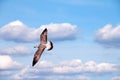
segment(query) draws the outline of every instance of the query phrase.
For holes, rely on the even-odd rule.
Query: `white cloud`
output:
[[[86,76],[80,76],[76,79],[79,80],[90,80],[90,78]]]
[[[53,72],[57,73],[58,74],[70,74],[79,73],[83,71],[83,66],[84,66],[82,62],[80,61],[82,60],[75,59],[77,60],[68,61],[64,61],[58,64],[58,66],[56,66],[53,68]]]
[[[14,41],[21,42],[33,41],[35,39],[35,35],[31,33],[34,29],[32,28],[30,28],[25,25],[21,22],[17,20],[17,21],[12,22],[4,26],[0,29],[0,37],[6,40]]]
[[[96,64],[94,61],[90,61],[86,63],[85,64],[85,71],[89,72],[100,73],[113,72],[117,71],[117,68],[115,67],[116,65],[115,64],[105,63]]]
[[[120,47],[120,25],[119,25],[115,27],[111,27],[113,26],[109,24],[100,29],[98,31],[96,34],[96,42],[97,42],[105,46],[106,47]]]
[[[48,34],[50,37],[49,36],[50,39],[61,40],[72,40],[76,38],[77,28],[77,26],[76,25],[72,25],[68,23],[55,24],[51,23],[53,24],[43,25],[41,27],[42,29],[47,28],[49,30]]]
[[[98,71],[97,70],[97,66],[96,68],[97,64],[93,61],[88,61],[90,62],[85,63],[85,71],[94,72]]]
[[[26,74],[27,70],[28,72],[30,67],[26,67],[24,68],[18,73],[12,76],[13,79],[18,80],[22,80],[27,78],[28,79],[33,79],[34,80],[35,78],[39,78],[39,76],[34,75],[32,75],[28,74],[30,75]]]
[[[80,60],[78,59],[74,59],[76,60],[67,61],[63,61],[59,63],[55,64],[51,62],[46,61],[42,61],[38,63],[35,67],[28,67],[22,70],[17,74],[13,76],[15,78],[13,79],[20,78],[21,80],[23,79],[27,79],[27,77],[31,79],[35,78],[38,79],[36,78],[40,79],[42,78],[43,80],[45,79],[49,80],[56,79],[62,80],[66,79],[75,80],[73,79],[80,80],[89,80],[89,77],[85,76],[80,76],[80,74],[87,74],[88,76],[89,72],[91,74],[96,74],[96,75],[100,73],[100,74],[104,74],[104,76],[106,72],[106,74],[115,72],[119,71],[119,67],[118,69],[115,64],[105,63],[100,63],[98,64],[93,61],[91,61],[84,63]]]
[[[97,71],[100,72],[116,72],[118,69],[114,66],[117,66],[115,64],[105,63],[101,63],[97,65]]]
[[[0,54],[5,55],[19,55],[30,54],[31,52],[26,46],[20,45],[18,46],[16,46],[3,49],[0,49]]]
[[[11,71],[1,71],[0,74],[0,76],[6,76],[11,74]]]
[[[112,80],[120,80],[120,76],[116,76],[111,79]]]
[[[0,54],[0,69],[18,69],[22,67],[23,65],[15,61],[13,61],[11,57],[7,55],[3,55],[1,56]]]
[[[13,74],[14,72],[15,71],[19,70],[24,67],[23,66],[23,65],[15,61],[13,61],[11,57],[7,55],[2,56],[4,55],[0,55],[0,76],[8,77],[9,76]]]
[[[1,28],[0,29],[0,37],[5,40],[13,41],[18,42],[30,42],[34,41],[39,40],[39,36],[41,32],[44,28],[48,28],[48,34],[50,39],[53,40],[59,40],[57,41],[64,40],[72,40],[76,39],[77,27],[76,25],[72,25],[68,23],[54,24],[41,25],[39,28],[32,28],[28,27],[24,24],[21,22],[17,20],[18,21],[14,21],[6,25]]]
[[[88,72],[95,73],[100,73],[113,72],[117,71],[117,67],[116,69],[115,64],[103,63],[97,64],[93,61],[90,61],[84,64],[85,63],[83,63],[79,60],[72,60],[74,61],[66,62],[65,64],[65,61],[63,65],[59,64],[59,65],[53,68],[53,71],[56,73],[68,74],[71,73],[69,74],[80,73]]]

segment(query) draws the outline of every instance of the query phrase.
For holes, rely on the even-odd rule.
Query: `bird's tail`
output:
[[[53,49],[53,43],[50,41],[48,41],[46,45],[46,47],[48,51],[52,49]]]

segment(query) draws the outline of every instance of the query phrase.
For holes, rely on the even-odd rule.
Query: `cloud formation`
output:
[[[116,76],[111,79],[112,80],[120,80],[120,76]]]
[[[100,63],[98,64],[93,61],[91,61],[84,63],[80,60],[78,59],[74,59],[76,60],[67,61],[63,61],[59,63],[55,64],[51,62],[47,61],[42,61],[37,64],[34,68],[32,67],[27,67],[23,69],[17,74],[16,74],[12,77],[16,80],[17,79],[25,80],[23,79],[28,80],[26,79],[31,80],[37,79],[35,80],[39,79],[46,80],[58,79],[59,80],[64,80],[68,79],[72,80],[76,79],[74,80],[90,80],[90,78],[85,75],[92,74],[98,75],[101,74],[105,74],[103,75],[110,73],[116,72],[119,71],[119,68],[114,67],[116,66],[115,64],[105,63]],[[79,75],[81,74],[85,74],[83,76]]]
[[[103,46],[111,48],[112,47],[116,47],[114,48],[118,47],[116,48],[120,47],[120,25],[115,26],[117,27],[112,27],[112,25],[108,24],[106,25],[102,28],[97,31],[96,36],[96,40],[95,38],[96,42],[97,42],[103,45]]]
[[[15,61],[13,61],[11,57],[7,55],[0,55],[0,76],[7,76],[11,74],[13,74],[11,73],[15,70],[21,69],[23,66],[23,65]]]
[[[8,48],[0,49],[0,54],[3,55],[21,55],[30,54],[32,52],[25,46],[20,45],[18,46],[10,47]]]
[[[44,28],[48,28],[48,32],[49,30],[48,34],[50,39],[59,41],[66,40],[72,40],[76,39],[77,27],[76,25],[72,25],[68,23],[54,24],[53,23],[45,25],[42,25],[38,28],[31,28],[22,23],[21,21],[17,20],[18,21],[14,21],[6,25],[1,28],[0,29],[0,38],[4,39],[5,40],[19,42],[30,42],[34,41],[39,40],[39,36],[40,34]]]
[[[15,61],[13,61],[11,57],[7,55],[0,55],[0,69],[17,69],[22,67],[22,64],[19,63]]]

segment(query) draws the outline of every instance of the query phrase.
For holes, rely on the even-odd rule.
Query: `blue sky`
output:
[[[120,16],[120,4],[119,0],[61,0],[19,0],[21,1],[15,0],[1,0],[0,3],[0,45],[1,43],[0,50],[0,80],[40,80],[38,79],[45,80],[120,80],[120,54],[119,56],[120,50]],[[34,47],[35,45],[39,44],[39,36],[41,32],[44,28],[48,28],[48,36],[49,40],[53,41],[54,45],[53,50],[49,51],[45,50],[39,61],[35,67],[31,66],[34,54],[36,50]]]

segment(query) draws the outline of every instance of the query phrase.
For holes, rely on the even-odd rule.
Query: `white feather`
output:
[[[46,49],[49,50],[51,47],[50,41],[48,41],[46,45]]]

